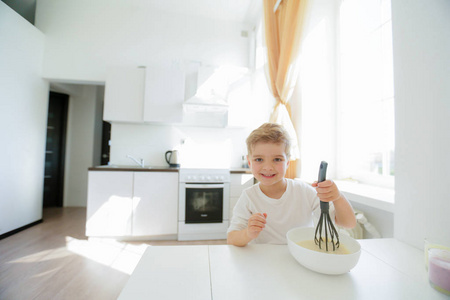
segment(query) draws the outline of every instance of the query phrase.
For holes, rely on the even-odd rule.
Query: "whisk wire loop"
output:
[[[325,242],[326,251],[329,251],[328,246],[329,240],[328,236],[330,236],[330,241],[332,245],[334,252],[339,246],[339,235],[333,223],[329,214],[329,203],[327,202],[320,201],[320,206],[321,214],[318,222],[316,227],[314,240],[316,245],[318,245],[321,250],[322,248],[322,242]],[[318,183],[326,180],[327,161],[322,161],[320,167],[319,172],[319,176]],[[324,240],[322,234],[326,235]]]
[[[334,252],[340,246],[339,235],[328,212],[322,212],[319,219],[315,232],[314,240],[316,245],[318,245],[320,249],[322,249],[322,242],[326,243],[325,244],[325,250],[329,252],[329,244],[331,243]]]
[[[321,249],[321,245],[322,239],[320,233],[318,236],[318,232],[322,232],[323,216],[323,214],[321,214],[318,222],[316,227],[314,240],[316,245],[319,245],[320,250]]]

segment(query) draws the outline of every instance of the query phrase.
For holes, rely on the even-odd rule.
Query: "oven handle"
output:
[[[199,188],[203,189],[220,188],[224,188],[225,186],[225,184],[224,183],[212,184],[196,184],[186,183],[185,186],[185,188]]]

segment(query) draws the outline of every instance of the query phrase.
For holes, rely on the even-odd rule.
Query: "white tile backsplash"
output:
[[[176,149],[180,151],[180,155],[182,167],[203,168],[236,168],[241,167],[241,157],[247,153],[245,143],[249,130],[242,128],[216,128],[145,124],[133,124],[113,123],[111,131],[111,164],[124,165],[134,164],[126,155],[128,154],[145,160],[146,165],[159,166],[167,166],[164,155],[167,150]]]

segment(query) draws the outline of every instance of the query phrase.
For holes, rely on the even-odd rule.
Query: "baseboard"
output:
[[[17,233],[31,227],[41,223],[43,222],[43,219],[41,219],[36,221],[21,227],[8,232],[0,235],[0,240],[1,240]]]

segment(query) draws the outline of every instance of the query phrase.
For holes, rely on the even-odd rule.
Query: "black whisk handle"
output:
[[[318,182],[322,182],[326,180],[326,175],[328,163],[326,161],[322,161],[320,165],[318,178]]]
[[[329,202],[326,202],[320,201],[320,208],[322,213],[328,213],[329,211]]]

